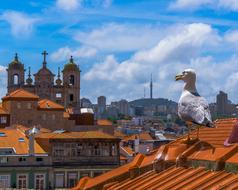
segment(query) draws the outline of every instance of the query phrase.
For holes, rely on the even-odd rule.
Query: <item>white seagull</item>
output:
[[[181,80],[183,80],[185,84],[180,98],[178,104],[178,114],[181,119],[185,121],[188,126],[189,131],[188,134],[187,142],[191,141],[190,140],[190,125],[195,125],[198,127],[197,130],[197,137],[196,141],[198,139],[199,127],[202,126],[213,127],[213,125],[209,108],[209,105],[205,98],[200,96],[198,92],[197,91],[195,83],[196,81],[196,74],[194,70],[192,69],[187,69],[182,72],[182,74],[176,75],[175,79],[176,81]]]

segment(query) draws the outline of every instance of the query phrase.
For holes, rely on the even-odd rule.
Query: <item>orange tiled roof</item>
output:
[[[106,190],[156,190],[160,189],[167,190],[203,190],[201,189],[208,190],[216,190],[220,189],[225,190],[238,189],[238,174],[227,173],[224,171],[218,171],[214,172],[205,170],[206,169],[202,167],[194,168],[172,167],[159,173],[153,170],[145,173],[136,178],[132,179],[125,180],[119,183],[115,183],[108,187],[103,189]]]
[[[121,139],[126,136],[126,135],[121,132],[117,130],[114,130],[114,136]]]
[[[97,125],[113,125],[112,122],[106,119],[101,119],[97,120]]]
[[[17,129],[0,129],[0,133],[5,134],[5,136],[0,136],[0,149],[3,148],[14,148],[16,152],[16,154],[28,154],[29,140],[22,131],[21,131]],[[44,154],[46,153],[39,144],[35,141],[34,146],[36,155],[37,154]],[[23,138],[23,142],[19,142],[19,138]]]
[[[113,187],[110,189],[119,189],[123,186],[124,182],[116,182],[117,180],[124,181],[119,178],[115,178],[119,175],[126,174],[127,170],[133,166],[131,165],[137,166],[140,168],[151,165],[154,163],[165,163],[182,165],[181,163],[188,166],[196,160],[196,165],[200,166],[204,164],[204,162],[210,167],[214,169],[226,169],[228,171],[232,171],[232,166],[229,170],[230,165],[226,164],[238,164],[238,143],[228,147],[224,147],[224,142],[231,132],[232,129],[238,120],[234,118],[235,119],[220,119],[215,122],[215,128],[200,128],[200,141],[198,141],[193,144],[186,144],[181,141],[184,137],[179,138],[176,140],[160,147],[155,155],[145,156],[142,158],[139,153],[133,162],[122,166],[95,178],[91,179],[87,179],[87,182],[83,189],[88,190],[100,185],[100,184],[107,185],[103,187]],[[148,172],[154,177],[146,182],[148,186],[141,186],[145,189],[158,189],[161,185],[165,185],[163,189],[182,189],[186,190],[193,189],[220,189],[215,185],[225,186],[221,189],[238,189],[238,175],[236,175],[222,171],[216,172],[204,171],[204,168],[192,169],[176,168],[174,166],[172,170],[165,170],[158,174],[152,171]],[[143,179],[143,175],[147,175],[148,174],[143,174],[137,178],[137,184],[145,184],[145,181],[148,176]],[[170,179],[168,184],[160,182],[160,175],[166,176],[162,180]],[[132,184],[124,189],[138,189]],[[192,176],[191,179],[197,180],[196,183],[191,183],[188,176]],[[191,137],[196,138],[196,132],[192,132]],[[159,181],[151,181],[153,178],[157,179],[157,176]],[[74,189],[80,189],[82,186],[78,186]],[[166,174],[170,173],[171,178]],[[201,172],[199,175],[195,172]],[[127,176],[127,182],[130,181]],[[195,178],[197,174],[199,178]],[[209,163],[214,163],[209,166]],[[180,174],[183,174],[180,179]],[[201,177],[206,175],[206,178]],[[161,184],[158,187],[157,184]]]
[[[143,133],[132,135],[124,137],[123,140],[126,141],[131,140],[135,140],[138,136],[140,140],[153,140],[153,139],[149,133],[147,132],[143,132]]]
[[[6,110],[2,107],[2,102],[0,105],[0,114],[5,115],[10,113],[6,112],[8,111]]]
[[[100,131],[95,131],[77,132],[70,132],[66,131],[62,133],[57,133],[53,132],[49,133],[42,133],[37,135],[36,138],[56,139],[117,139],[117,138],[108,134],[104,133]]]
[[[8,99],[13,100],[17,99],[26,100],[24,99],[31,100],[38,100],[39,98],[40,97],[36,95],[27,91],[22,89],[17,89],[19,90],[16,90],[12,92],[6,96],[1,99],[4,100],[10,100]]]
[[[113,181],[117,179],[116,178],[121,176],[127,174],[129,175],[130,169],[132,169],[136,167],[145,167],[148,165],[152,164],[153,160],[154,161],[156,154],[153,154],[149,156],[145,156],[141,154],[137,154],[137,155],[132,162],[126,164],[107,172],[101,175],[94,178],[82,178],[79,182],[76,187],[71,190],[83,190],[90,189],[100,184],[105,184]]]
[[[64,107],[63,106],[52,101],[47,99],[42,99],[44,100],[40,100],[38,103],[38,109],[49,110],[64,110]]]
[[[128,154],[133,155],[134,153],[134,151],[132,150],[133,149],[127,146],[121,146],[122,150],[123,148],[125,152],[126,151]]]

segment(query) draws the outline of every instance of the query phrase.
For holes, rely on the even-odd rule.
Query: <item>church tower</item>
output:
[[[80,72],[81,72],[78,66],[78,65],[75,64],[72,55],[68,63],[64,66],[63,73],[63,84],[65,91],[64,102],[65,106],[69,106],[78,107],[80,106]]]
[[[8,93],[9,93],[19,88],[23,87],[25,79],[24,74],[25,70],[24,69],[24,65],[20,62],[18,58],[18,54],[16,52],[14,59],[8,66],[7,72],[8,76]]]

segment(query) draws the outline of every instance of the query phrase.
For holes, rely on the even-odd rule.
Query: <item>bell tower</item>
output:
[[[9,93],[13,91],[22,87],[24,87],[23,86],[25,82],[25,74],[24,65],[20,62],[18,58],[18,54],[16,53],[13,61],[9,64],[7,69],[8,79],[8,93]]]
[[[80,106],[80,72],[81,72],[79,68],[75,63],[72,56],[71,57],[68,63],[64,66],[63,73],[63,85],[65,90],[64,93],[64,106],[69,107],[69,106],[78,107]]]

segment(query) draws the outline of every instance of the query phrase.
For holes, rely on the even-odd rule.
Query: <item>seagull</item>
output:
[[[186,69],[180,74],[176,75],[175,79],[176,81],[180,80],[184,81],[185,84],[180,98],[178,104],[178,114],[180,118],[184,121],[185,121],[188,126],[188,133],[187,142],[191,141],[190,140],[190,126],[196,125],[197,127],[197,139],[195,140],[198,140],[199,132],[199,127],[202,126],[213,127],[213,123],[212,121],[208,103],[204,97],[201,97],[197,91],[195,83],[196,81],[196,75],[195,70],[191,69]]]

